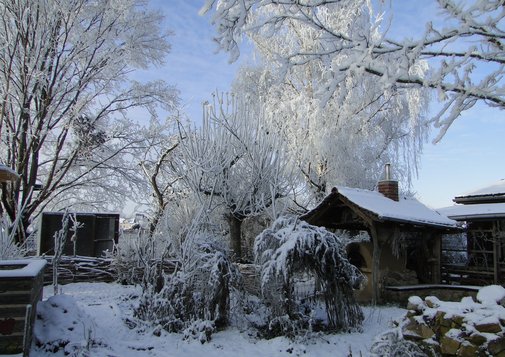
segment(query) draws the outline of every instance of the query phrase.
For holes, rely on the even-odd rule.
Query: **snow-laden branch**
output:
[[[378,11],[374,14],[371,0],[300,1],[290,0],[277,1],[271,0],[224,0],[217,2],[209,0],[203,10],[208,13],[213,8],[212,22],[216,28],[216,41],[222,49],[228,51],[233,62],[239,55],[239,45],[243,35],[247,36],[263,51],[262,41],[274,41],[291,30],[309,32],[314,45],[308,48],[298,41],[285,42],[269,47],[286,75],[295,67],[315,63],[327,74],[326,83],[319,95],[324,104],[344,85],[350,76],[369,76],[387,88],[401,88],[407,91],[426,88],[442,94],[438,98],[446,105],[433,119],[433,123],[441,130],[435,141],[439,141],[457,117],[479,101],[501,109],[505,108],[505,89],[503,80],[505,57],[505,36],[504,21],[505,11],[501,2],[490,0],[475,0],[462,3],[451,0],[439,0],[440,18],[444,17],[444,28],[439,28],[429,21],[425,27],[425,32],[416,38],[396,39],[386,32],[389,26],[384,26],[387,13],[377,2]],[[420,75],[411,70],[424,61],[428,61],[431,70]]]

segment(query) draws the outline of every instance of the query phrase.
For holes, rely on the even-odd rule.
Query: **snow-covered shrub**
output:
[[[116,246],[113,257],[119,281],[128,284],[144,284],[145,280],[151,279],[150,275],[155,275],[159,278],[161,261],[166,259],[181,260],[184,243],[190,231],[193,231],[197,221],[200,229],[204,224],[200,217],[201,213],[196,204],[196,198],[190,194],[181,196],[179,201],[169,204],[153,232],[141,227],[137,232],[123,232]],[[204,228],[212,231],[208,224]]]
[[[215,331],[215,325],[212,321],[206,320],[196,320],[190,324],[190,326],[186,328],[183,332],[184,338],[185,340],[190,339],[194,339],[199,340],[202,344],[211,340],[212,333]]]
[[[179,332],[189,328],[196,320],[209,321],[218,328],[227,326],[228,322],[229,302],[231,285],[239,278],[239,273],[225,254],[211,245],[204,244],[193,247],[201,254],[189,270],[181,269],[173,274],[165,276],[164,285],[158,292],[154,284],[145,289],[136,312],[137,317],[143,320],[152,322],[171,332]]]
[[[37,317],[34,325],[33,336],[36,349],[42,352],[58,353],[61,350],[65,356],[92,356],[91,350],[94,346],[106,344],[105,342],[96,338],[93,334],[95,327],[92,320],[77,304],[73,297],[63,294],[59,294],[37,304]]]
[[[6,219],[1,219],[0,228],[0,260],[4,260],[15,259],[23,257],[27,254],[24,245],[20,246],[14,241],[8,231],[8,224],[4,224],[3,221]]]
[[[395,328],[387,331],[375,338],[370,351],[372,357],[423,357],[427,356],[425,352],[422,351],[420,347],[413,342],[404,339],[400,328]]]
[[[269,328],[271,335],[296,335],[301,330],[346,331],[360,327],[363,320],[363,314],[354,297],[353,289],[359,288],[365,279],[358,269],[347,261],[345,250],[346,237],[340,237],[322,228],[313,226],[294,217],[281,217],[274,222],[271,228],[264,231],[256,238],[255,247],[256,262],[261,265],[261,285],[263,297],[271,309]]]
[[[505,305],[505,288],[500,285],[490,285],[484,287],[480,289],[476,297],[478,301],[482,304],[487,305],[495,305],[497,304],[503,306]]]
[[[150,280],[152,275],[157,275],[163,260],[168,254],[169,247],[170,243],[165,240],[162,236],[156,234],[152,234],[144,230],[139,230],[137,234],[122,234],[116,246],[112,256],[113,259],[118,281],[124,284],[141,284],[145,285],[146,280]]]
[[[197,215],[190,226],[186,230],[186,236],[171,237],[169,254],[173,258],[179,262],[174,273],[169,275],[162,274],[162,285],[154,274],[143,287],[143,293],[136,311],[136,316],[142,320],[155,324],[171,332],[179,332],[186,331],[186,336],[195,335],[197,331],[207,337],[201,341],[209,338],[214,328],[219,328],[227,326],[229,322],[230,292],[240,279],[240,274],[238,270],[232,263],[222,245],[222,239],[210,229],[210,223],[201,216]],[[199,328],[205,325],[204,329]]]
[[[77,230],[83,226],[82,224],[78,222],[75,213],[70,213],[66,209],[62,218],[62,228],[54,233],[53,237],[54,241],[54,255],[52,260],[53,282],[53,291],[54,295],[58,295],[58,269],[64,250],[65,245],[70,234],[70,240],[73,244],[74,248],[74,254],[75,256],[76,248]]]

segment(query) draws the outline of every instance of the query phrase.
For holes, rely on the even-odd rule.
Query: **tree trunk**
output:
[[[243,220],[243,218],[238,217],[233,214],[229,214],[228,218],[230,237],[230,246],[232,253],[232,257],[233,261],[240,261],[242,257],[241,246],[241,227]]]
[[[149,231],[151,235],[154,234],[155,231],[162,216],[164,212],[165,207],[163,206],[158,206],[158,207],[155,213],[150,221],[149,226]]]

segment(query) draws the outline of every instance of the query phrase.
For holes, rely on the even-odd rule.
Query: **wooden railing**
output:
[[[493,268],[488,268],[480,266],[471,266],[457,265],[443,264],[441,268],[441,273],[442,283],[448,284],[469,285],[479,285],[502,284],[505,282],[503,278],[498,281],[495,281],[495,272]],[[505,277],[505,267],[501,266],[498,276]]]

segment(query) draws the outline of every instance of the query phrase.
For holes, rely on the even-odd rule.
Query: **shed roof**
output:
[[[505,217],[505,203],[482,203],[480,204],[458,204],[451,206],[439,209],[437,211],[446,216],[453,219],[463,221],[461,220],[478,219],[503,218]]]
[[[400,197],[398,201],[391,200],[377,191],[373,191],[350,188],[340,187],[336,190],[341,194],[360,207],[375,214],[379,220],[388,220],[405,222],[415,224],[422,224],[445,227],[456,227],[458,223],[453,220],[448,218],[429,208],[424,205],[416,199],[412,198]]]
[[[316,208],[302,217],[310,221],[310,218],[315,215],[317,211],[326,210],[330,207],[332,200],[340,200],[345,204],[364,211],[372,220],[382,222],[390,221],[395,222],[404,223],[416,226],[425,226],[433,228],[446,229],[450,229],[457,228],[457,222],[427,207],[415,199],[400,197],[399,201],[395,201],[388,198],[376,191],[343,187],[335,187],[330,195]]]
[[[480,203],[505,202],[505,179],[502,179],[487,186],[482,187],[473,191],[454,198],[454,201],[457,203],[469,204]]]
[[[0,164],[0,182],[5,182],[18,180],[19,176],[14,170],[7,166],[3,164]]]

